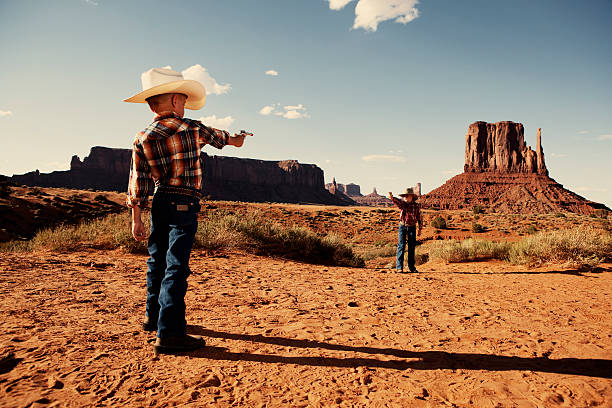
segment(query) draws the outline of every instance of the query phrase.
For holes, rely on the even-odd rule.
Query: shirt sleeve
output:
[[[417,205],[417,218],[418,224],[420,229],[422,229],[423,225],[423,221],[421,208],[420,205]]]
[[[149,165],[146,159],[142,145],[136,141],[133,146],[127,197],[127,205],[131,208],[136,205],[143,208],[148,196],[153,193],[154,185]]]
[[[402,210],[404,210],[406,207],[406,203],[403,201],[395,197],[392,197],[392,201],[396,206]]]
[[[229,132],[221,130],[206,126],[202,122],[198,121],[192,121],[197,125],[199,132],[199,149],[203,148],[204,145],[209,144],[216,148],[221,149],[227,144],[230,136]]]

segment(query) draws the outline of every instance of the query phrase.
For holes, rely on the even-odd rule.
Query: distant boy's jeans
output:
[[[415,257],[416,235],[416,226],[407,226],[400,224],[399,226],[397,250],[396,259],[396,271],[403,271],[404,256],[406,243],[406,236],[408,239],[408,266],[411,271],[415,269]]]
[[[188,265],[191,251],[198,225],[197,216],[200,210],[200,204],[197,198],[184,195],[156,192],[153,199],[151,214],[151,232],[148,242],[148,249],[150,256],[148,260],[146,313],[150,321],[157,321],[157,337],[179,337],[186,335],[185,303],[184,299],[187,289],[187,278],[191,272]]]

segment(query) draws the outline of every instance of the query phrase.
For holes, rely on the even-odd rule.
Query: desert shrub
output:
[[[525,264],[565,263],[577,266],[593,266],[603,262],[612,262],[612,236],[611,232],[589,227],[580,227],[567,230],[544,232],[539,232],[513,244],[509,252],[509,260],[514,263]]]
[[[438,229],[446,229],[447,227],[446,220],[442,217],[438,215],[432,219],[431,224],[432,227]]]
[[[538,231],[536,227],[533,225],[529,225],[526,229],[526,233],[531,235],[537,232]]]
[[[194,247],[208,249],[242,249],[252,253],[278,256],[308,262],[359,267],[364,266],[364,260],[353,252],[352,248],[345,244],[339,236],[332,234],[322,237],[308,229],[296,226],[287,227],[271,222],[260,212],[242,214],[221,213],[213,218],[200,221]],[[86,248],[109,249],[122,248],[133,253],[146,253],[146,243],[133,240],[129,216],[124,213],[110,215],[103,218],[71,226],[60,226],[39,231],[33,238],[25,243],[9,243],[2,246],[3,250],[30,250],[47,249],[63,252]],[[149,230],[148,217],[144,216],[145,224]]]
[[[332,234],[322,237],[307,228],[296,226],[286,227],[268,220],[261,212],[255,211],[243,215],[227,214],[220,214],[212,218],[200,222],[195,244],[196,248],[213,249],[241,249],[257,254],[277,256],[308,262],[349,266],[360,267],[364,265],[364,260],[355,254],[350,247],[343,242],[339,236]]]
[[[478,205],[474,205],[472,208],[473,215],[474,214],[480,214],[484,213],[484,208],[482,206]]]
[[[425,252],[420,248],[422,247],[417,247],[415,251],[415,265],[421,265],[429,261],[429,254]]]
[[[598,218],[607,218],[608,216],[608,211],[604,209],[596,209],[593,214]]]
[[[0,182],[0,197],[7,197],[11,195],[12,189],[11,191],[11,187],[8,183],[4,182]]]
[[[382,257],[388,257],[395,256],[397,248],[395,245],[390,244],[390,245],[375,248],[364,253],[360,256],[365,260],[369,260]]]
[[[555,217],[560,218],[566,218],[566,215],[565,214],[561,212],[557,212],[556,214],[555,212]]]
[[[471,231],[474,233],[480,233],[485,231],[485,228],[480,224],[473,222],[475,223],[472,223]]]
[[[508,260],[508,252],[511,244],[502,242],[487,241],[483,240],[467,239],[463,241],[448,240],[446,241],[434,241],[429,248],[429,255],[430,259],[437,259],[452,263],[457,262],[466,262],[478,260],[497,259],[504,260]]]

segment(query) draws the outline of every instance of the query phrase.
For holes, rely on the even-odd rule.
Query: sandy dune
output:
[[[154,356],[152,345],[153,335],[139,330],[144,306],[145,280],[144,257],[115,252],[92,251],[67,254],[39,253],[24,255],[2,253],[0,260],[0,288],[2,292],[0,332],[0,406],[110,406],[216,405],[221,406],[474,406],[483,407],[612,406],[612,325],[610,299],[612,280],[609,264],[598,273],[583,273],[555,268],[525,270],[504,263],[424,264],[421,274],[393,274],[381,269],[356,269],[319,266],[239,254],[209,256],[201,252],[194,252],[187,299],[189,331],[204,335],[210,346],[204,350],[178,356]]]

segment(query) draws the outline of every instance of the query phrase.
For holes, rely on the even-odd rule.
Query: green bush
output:
[[[531,235],[537,232],[538,231],[536,227],[533,225],[529,225],[526,230],[527,234],[529,234]]]
[[[471,231],[474,233],[480,233],[485,231],[485,228],[480,224],[476,223],[472,223]]]
[[[474,205],[472,208],[473,215],[474,214],[480,214],[484,213],[484,208],[482,206],[478,205]]]
[[[442,217],[438,215],[432,219],[431,224],[432,227],[438,229],[446,229],[447,227],[446,220]]]

